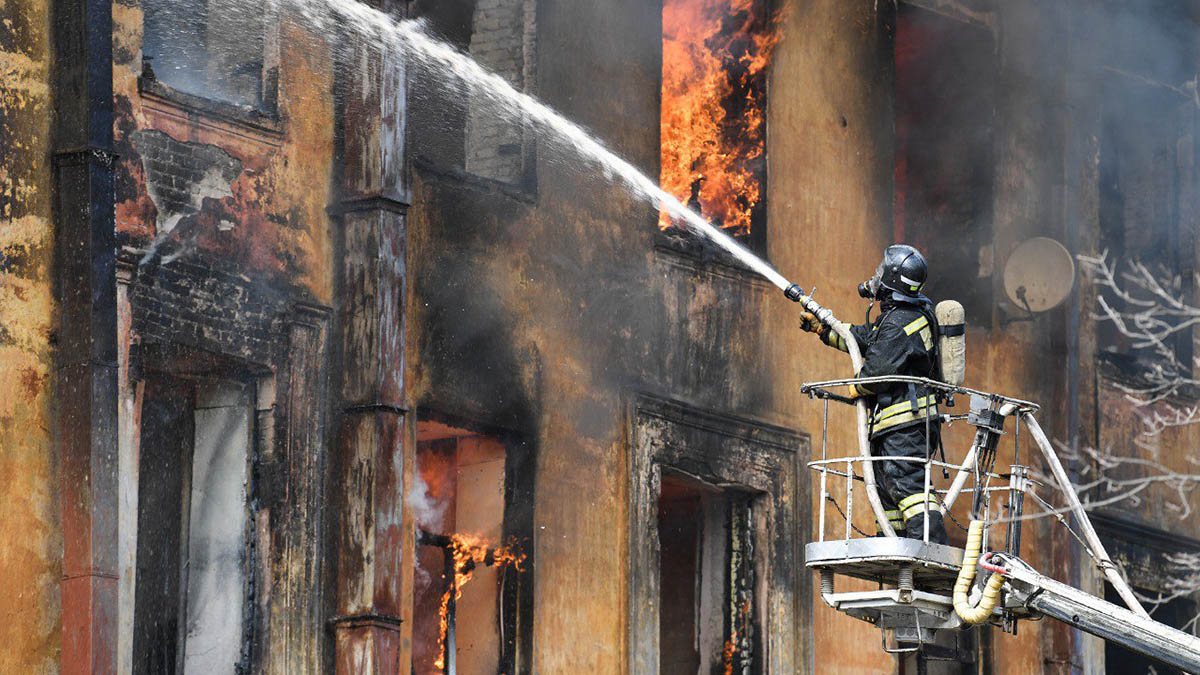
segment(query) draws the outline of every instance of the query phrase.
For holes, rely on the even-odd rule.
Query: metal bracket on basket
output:
[[[914,647],[903,647],[890,648],[887,644],[887,628],[881,628],[881,637],[882,647],[884,651],[890,654],[907,654],[917,652],[921,650],[922,644],[919,640]],[[916,627],[916,634],[919,638],[921,634],[921,629],[918,611],[914,610],[914,619]],[[897,645],[901,644],[897,638]],[[896,629],[892,629],[894,634]]]

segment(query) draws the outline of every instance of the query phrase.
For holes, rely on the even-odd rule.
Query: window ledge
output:
[[[1148,366],[1124,355],[1098,349],[1096,356],[1099,367],[1099,375],[1102,381],[1113,385],[1134,388],[1143,388],[1151,385],[1140,375]],[[1189,385],[1181,385],[1178,390],[1166,399],[1176,404],[1190,406],[1200,402],[1200,388]]]
[[[476,175],[459,168],[447,168],[439,166],[432,160],[423,156],[417,156],[414,160],[415,167],[425,175],[471,189],[502,194],[517,201],[532,205],[537,205],[537,194],[536,181],[531,177],[518,183],[510,183]]]
[[[154,99],[168,103],[189,113],[221,120],[260,133],[277,136],[282,134],[282,122],[277,113],[270,113],[251,107],[212,99],[181,91],[156,79],[140,76],[138,80],[138,93],[147,99]]]
[[[654,249],[656,258],[664,260],[667,264],[694,272],[705,272],[766,289],[774,288],[769,282],[728,253],[706,238],[687,230],[673,227],[666,230],[658,229],[654,236]]]

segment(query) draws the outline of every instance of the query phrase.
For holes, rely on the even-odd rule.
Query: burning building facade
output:
[[[877,632],[826,609],[814,596],[802,554],[817,507],[806,467],[822,425],[819,407],[799,397],[799,383],[845,374],[845,365],[796,329],[795,308],[768,284],[628,194],[528,122],[446,73],[419,67],[383,41],[316,31],[298,3],[237,3],[220,0],[34,0],[0,7],[6,82],[0,96],[2,228],[0,460],[6,541],[0,552],[15,591],[0,600],[0,670],[18,672],[506,672],[869,672],[910,667],[875,649]],[[947,1],[766,3],[746,0],[582,3],[545,0],[387,0],[369,6],[397,18],[415,18],[517,88],[549,103],[784,270],[820,287],[824,304],[857,321],[855,288],[894,239],[924,247],[935,270],[931,293],[963,300],[971,326],[968,382],[1046,403],[1047,427],[1065,443],[1144,455],[1184,473],[1194,426],[1171,429],[1137,446],[1136,412],[1124,401],[1133,350],[1092,317],[1098,290],[1084,283],[1063,306],[1031,318],[1004,304],[1000,268],[1021,240],[1048,235],[1075,252],[1161,258],[1190,294],[1196,243],[1194,30],[1143,40],[1155,23],[1106,3]],[[1046,622],[952,646],[955,672],[1097,672],[1128,657]],[[1140,502],[1120,502],[1097,518],[1136,585],[1150,593],[1167,589],[1153,556],[1200,549],[1196,526],[1159,513],[1166,497],[1152,486]],[[1072,542],[1035,523],[1025,538],[1031,563],[1100,585]],[[831,418],[831,452],[854,447],[848,419]],[[1195,26],[1194,10],[1173,9],[1173,25]]]

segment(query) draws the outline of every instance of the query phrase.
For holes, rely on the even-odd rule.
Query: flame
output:
[[[725,640],[722,655],[723,672],[727,675],[732,675],[734,667],[734,659],[738,651],[738,645],[741,639],[739,632],[739,627],[748,623],[752,607],[750,601],[746,600],[738,604],[737,611],[738,615],[732,623],[730,636]]]
[[[454,578],[442,595],[440,607],[440,624],[437,657],[434,663],[436,670],[445,671],[445,646],[448,633],[449,617],[449,604],[452,592],[456,601],[461,598],[463,586],[472,579],[476,566],[480,564],[502,567],[510,565],[518,571],[523,571],[522,565],[526,558],[526,554],[517,552],[513,543],[499,547],[493,547],[479,536],[460,534],[450,534],[451,543],[449,551],[454,561]]]
[[[664,189],[734,235],[748,235],[753,211],[760,202],[765,169],[763,159],[765,144],[765,71],[778,38],[777,21],[768,18],[760,0],[663,0],[663,73],[661,130],[661,184]],[[669,214],[660,212],[660,228],[672,226]]]

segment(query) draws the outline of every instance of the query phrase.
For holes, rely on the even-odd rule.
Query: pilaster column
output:
[[[405,488],[415,463],[404,383],[406,262],[405,253],[407,194],[404,177],[405,76],[401,54],[390,46],[355,41],[343,47],[338,86],[341,167],[336,193],[340,196],[330,210],[340,224],[338,309],[341,352],[338,502],[337,566],[335,635],[337,674],[407,672],[411,662],[411,620],[414,535],[412,519],[404,507]]]

